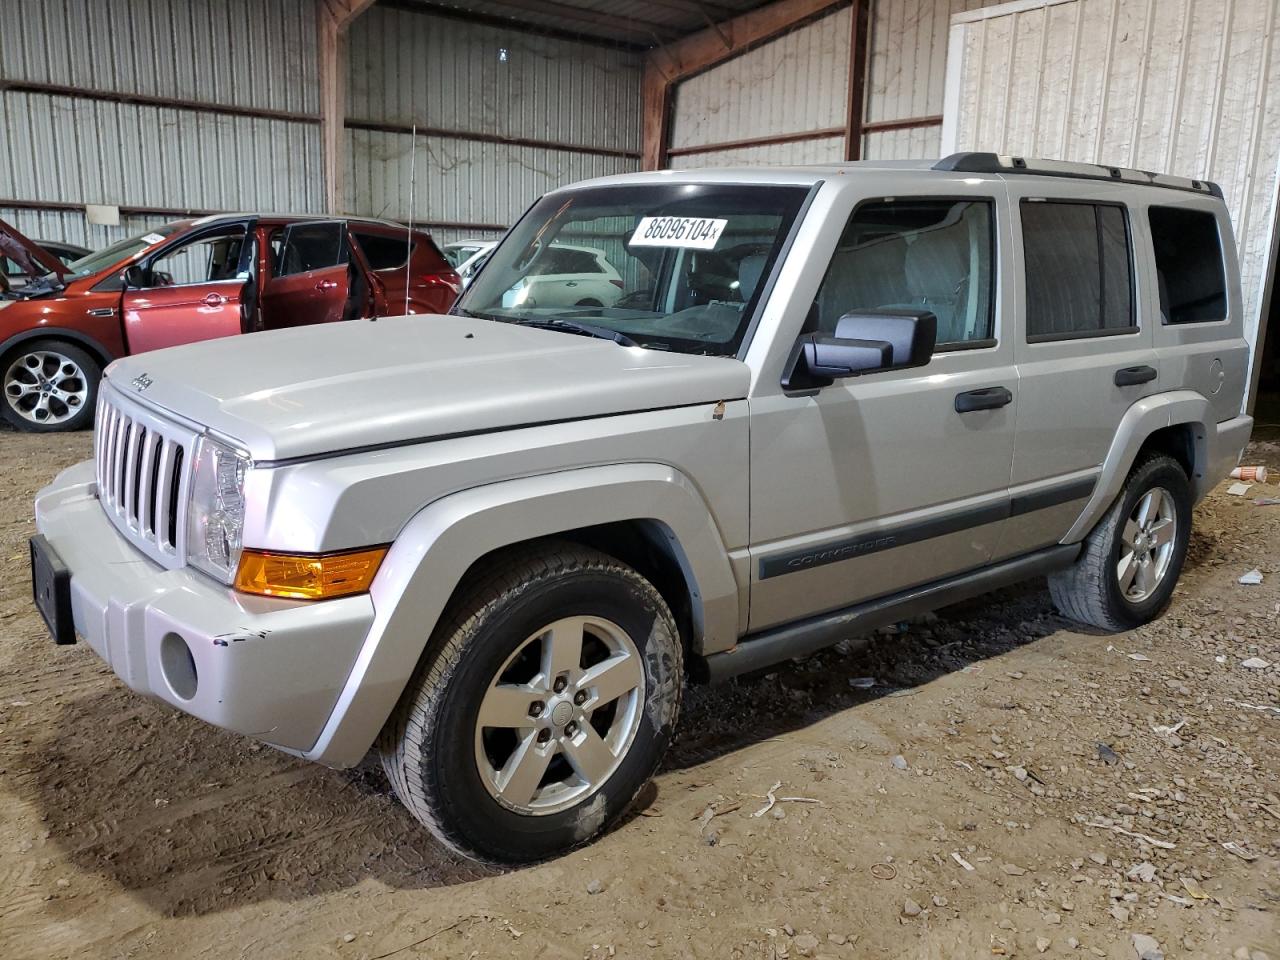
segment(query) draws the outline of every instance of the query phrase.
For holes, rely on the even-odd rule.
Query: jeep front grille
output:
[[[126,398],[103,381],[97,408],[94,448],[98,496],[103,509],[114,526],[140,550],[169,569],[183,565],[184,558],[188,466],[195,433]]]

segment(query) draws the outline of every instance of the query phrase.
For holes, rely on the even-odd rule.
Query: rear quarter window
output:
[[[378,234],[356,231],[354,235],[371,269],[376,271],[403,268],[407,260],[409,246],[406,237],[394,237]]]
[[[1224,264],[1217,219],[1211,212],[1177,207],[1151,206],[1148,213],[1156,264],[1162,320],[1170,324],[1218,321],[1227,318],[1227,305]]]

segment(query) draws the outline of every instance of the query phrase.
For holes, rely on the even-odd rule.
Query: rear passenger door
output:
[[[751,631],[889,594],[988,563],[1005,522],[1018,391],[1011,337],[1003,328],[1011,303],[1003,294],[999,258],[1008,245],[1000,229],[1006,210],[998,183],[978,183],[948,185],[972,193],[949,196],[902,196],[865,200],[843,212],[844,227],[804,324],[791,333],[832,332],[843,313],[877,308],[933,311],[938,319],[938,347],[928,365],[845,378],[821,389],[792,393],[771,389],[751,398]],[[958,403],[958,397],[983,391],[990,404]]]
[[[262,325],[268,329],[344,320],[351,292],[346,224],[342,221],[305,221],[289,225],[284,232],[271,277],[264,287],[261,299]]]
[[[353,225],[350,234],[368,270],[373,316],[391,316],[405,313],[407,265],[410,249],[407,232],[399,231],[394,235],[374,231]]]
[[[1139,318],[1153,315],[1144,302],[1136,268],[1133,211],[1101,194],[1095,198],[1081,199],[1081,181],[1050,182],[1009,177],[1018,265],[1014,276],[1022,326],[1017,332],[1015,354],[1021,387],[1011,483],[1011,517],[997,555],[1011,556],[1056,542],[1068,531],[1090,496],[1122,417],[1135,402],[1162,389],[1150,326]]]

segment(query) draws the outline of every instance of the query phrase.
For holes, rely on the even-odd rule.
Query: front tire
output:
[[[0,359],[0,412],[6,421],[19,430],[31,432],[71,431],[87,428],[92,422],[102,368],[95,358],[81,348],[63,340],[43,339],[21,344]]]
[[[602,553],[571,544],[557,543],[511,552],[455,597],[432,637],[427,654],[379,738],[378,750],[398,799],[441,841],[460,855],[485,862],[518,863],[544,859],[583,844],[618,820],[656,769],[669,745],[677,719],[683,684],[682,646],[672,615],[658,591],[633,569]]]
[[[1167,455],[1152,455],[1139,462],[1132,470],[1120,496],[1086,539],[1080,556],[1070,569],[1049,576],[1049,589],[1055,605],[1063,616],[1108,631],[1121,631],[1137,627],[1157,617],[1169,603],[1186,556],[1192,513],[1192,499],[1189,481],[1181,465]]]

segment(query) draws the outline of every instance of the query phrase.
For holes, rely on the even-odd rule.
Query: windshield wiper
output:
[[[640,346],[637,342],[625,334],[609,328],[572,320],[553,318],[544,319],[530,318],[512,318],[511,322],[543,329],[555,330],[607,340],[629,347]]]
[[[559,331],[608,340],[627,347],[640,346],[637,342],[628,336],[610,328],[559,318],[545,318],[511,317],[474,312],[460,307],[454,307],[454,313],[465,317]]]

